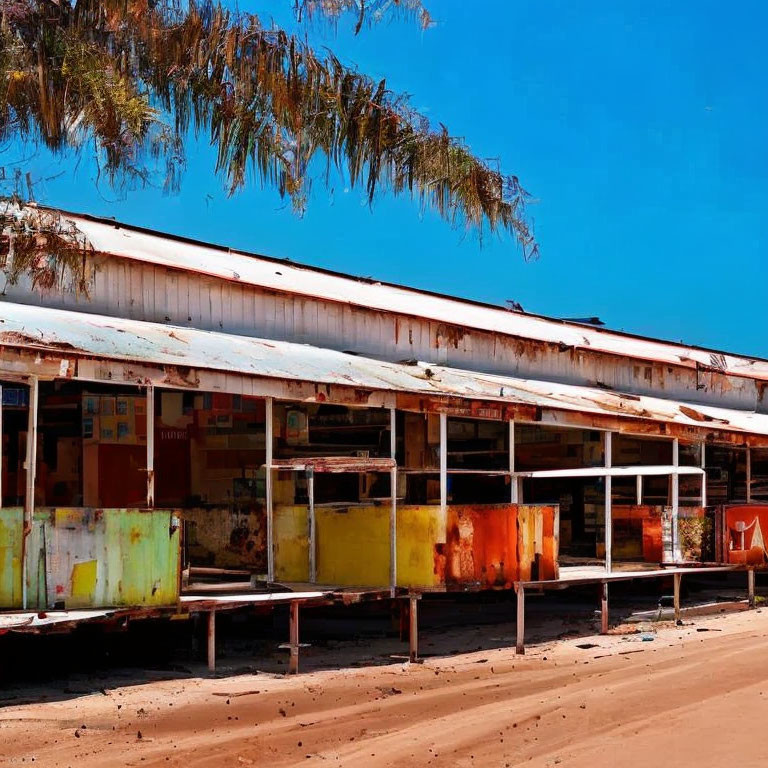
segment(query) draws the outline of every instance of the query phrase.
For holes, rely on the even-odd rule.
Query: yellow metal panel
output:
[[[397,508],[397,585],[403,587],[429,587],[438,586],[444,581],[444,556],[439,555],[436,544],[441,540],[439,529],[441,517],[440,506],[403,506]]]
[[[72,568],[71,587],[71,600],[68,606],[77,607],[91,606],[94,602],[96,586],[98,560],[90,560],[75,563]]]
[[[317,577],[318,584],[349,586],[387,587],[390,580],[390,506],[372,506],[368,507],[316,507]]]
[[[273,512],[273,530],[275,553],[275,577],[278,581],[299,582],[307,582],[309,578],[308,517],[308,507],[297,505],[275,505]]]

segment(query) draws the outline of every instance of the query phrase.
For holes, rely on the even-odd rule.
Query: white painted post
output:
[[[679,442],[678,438],[673,438],[673,466],[675,471],[672,477],[671,485],[672,489],[672,509],[673,527],[672,531],[673,549],[673,554],[675,562],[679,562],[681,558],[679,547],[679,533],[678,529],[679,511],[679,475],[677,471],[679,467]]]
[[[272,471],[274,445],[273,440],[273,397],[265,397],[265,445],[266,451],[265,464],[266,468],[265,483],[267,526],[267,576],[269,583],[274,582],[275,576],[274,551],[273,486],[273,469]]]
[[[515,474],[515,424],[514,420],[509,420],[509,460],[510,482],[510,498],[511,504],[519,504],[519,498],[518,479]]]
[[[612,477],[607,472],[604,478],[605,484],[604,526],[605,536],[605,569],[609,574],[612,569]],[[609,431],[605,433],[605,468],[610,469],[612,465],[612,439],[613,433]]]
[[[636,503],[638,506],[642,505],[643,485],[643,479],[642,475],[637,475],[636,480]]]
[[[390,472],[391,494],[390,525],[390,586],[391,596],[394,597],[395,592],[397,585],[397,476],[396,453],[396,410],[394,407],[390,409],[390,457],[395,463]]]
[[[3,389],[0,385],[0,467],[2,467],[3,449],[3,409],[2,405],[3,397]],[[0,471],[0,507],[2,507],[3,490],[2,481],[2,471]]]
[[[314,471],[312,467],[307,470],[307,484],[309,511],[309,518],[308,522],[309,532],[309,540],[308,544],[309,552],[309,581],[314,584],[317,578],[316,563],[316,528],[314,498]]]
[[[146,504],[148,509],[152,509],[155,504],[155,477],[154,464],[155,442],[155,390],[154,385],[150,384],[147,388],[146,397],[147,421],[147,436],[146,455],[147,477]]]
[[[751,487],[752,481],[752,463],[751,448],[747,446],[746,451],[746,499],[747,503],[751,503],[752,499],[752,491]]]
[[[29,387],[29,399],[26,452],[25,462],[26,466],[26,486],[24,512],[24,522],[22,548],[22,606],[25,611],[28,606],[28,581],[27,574],[28,548],[27,541],[31,529],[35,506],[36,465],[37,461],[37,435],[39,384],[37,377],[31,377]]]
[[[445,536],[447,532],[447,413],[439,413],[440,439],[439,453],[440,463],[440,498],[441,518],[440,535]]]

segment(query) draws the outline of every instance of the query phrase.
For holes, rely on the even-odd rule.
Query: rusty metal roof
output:
[[[768,361],[666,341],[657,340],[546,317],[513,311],[503,308],[407,287],[369,280],[181,238],[86,215],[46,209],[59,213],[81,230],[97,251],[113,255],[277,291],[443,322],[447,324],[510,335],[515,337],[633,358],[695,368],[701,366],[731,374],[768,381]]]
[[[266,378],[347,386],[373,390],[449,396],[522,404],[554,409],[635,418],[768,436],[768,415],[588,387],[481,373],[422,362],[402,365],[311,346],[90,314],[3,302],[0,308],[0,345],[52,351],[64,355],[82,355],[117,361],[191,367]]]

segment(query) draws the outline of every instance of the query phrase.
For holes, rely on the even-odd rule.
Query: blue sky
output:
[[[726,6],[709,0],[624,0],[426,0],[438,24],[426,31],[401,20],[352,36],[343,24],[336,34],[318,27],[308,31],[311,42],[329,45],[347,62],[411,95],[413,105],[466,140],[479,156],[499,159],[505,172],[517,174],[534,199],[529,209],[541,249],[540,260],[526,264],[511,236],[478,238],[453,228],[408,199],[382,196],[370,210],[361,193],[336,180],[331,194],[317,180],[306,215],[298,219],[273,190],[256,184],[229,199],[212,171],[213,155],[205,141],[188,147],[189,163],[181,193],[170,198],[151,188],[119,196],[94,186],[92,165],[36,158],[31,163],[36,178],[65,174],[37,185],[37,197],[43,202],[298,261],[496,303],[515,298],[528,311],[562,317],[596,315],[617,329],[768,357],[768,334],[765,329],[768,277],[768,56],[764,43],[768,6],[763,0],[739,0]],[[242,9],[260,11],[294,30],[287,0],[240,1]]]

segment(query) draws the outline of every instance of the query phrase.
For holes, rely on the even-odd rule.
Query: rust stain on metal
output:
[[[302,471],[311,469],[316,472],[339,473],[347,472],[376,471],[386,472],[396,467],[396,462],[390,458],[379,458],[345,457],[334,457],[298,458],[282,460],[275,460],[272,465],[274,469]]]

